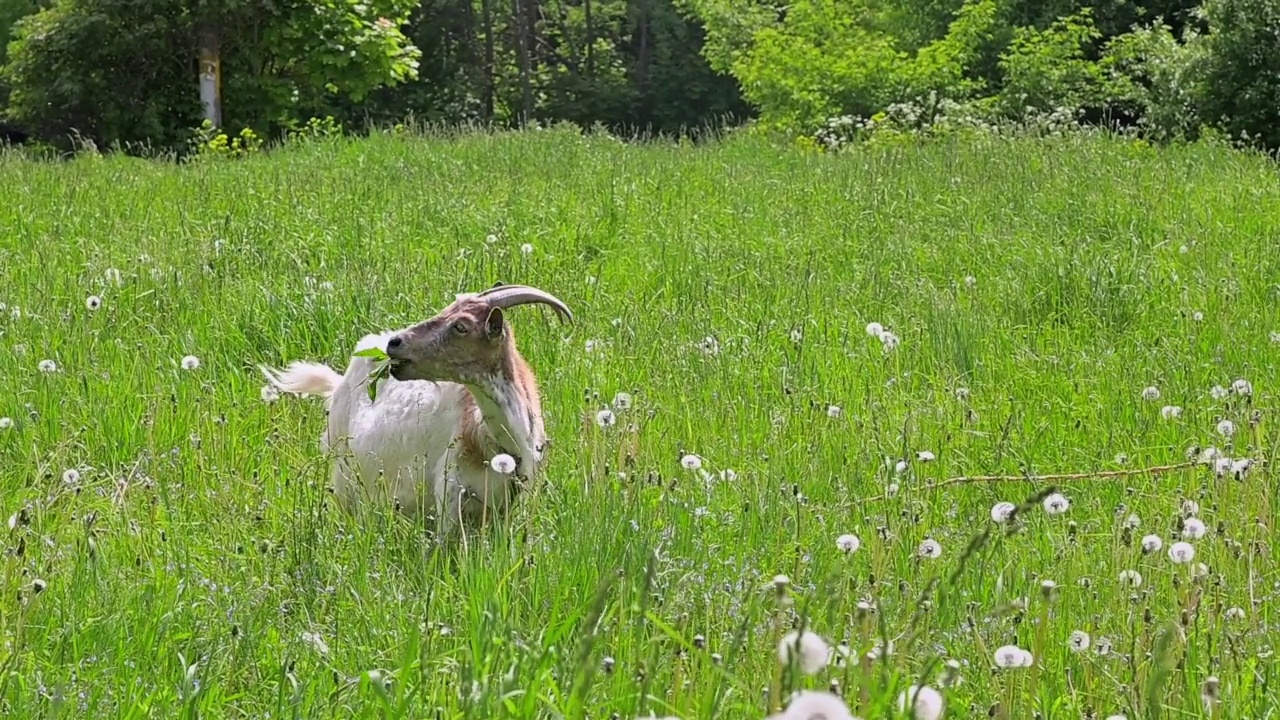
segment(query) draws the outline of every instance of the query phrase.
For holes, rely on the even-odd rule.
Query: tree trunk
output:
[[[494,52],[493,29],[492,0],[482,0],[482,10],[485,39],[484,62],[483,108],[486,123],[492,123],[494,115],[495,82],[494,75]]]
[[[221,127],[222,123],[220,59],[220,43],[218,30],[211,26],[205,26],[199,31],[198,66],[199,92],[204,111],[204,119],[209,121],[214,127]]]

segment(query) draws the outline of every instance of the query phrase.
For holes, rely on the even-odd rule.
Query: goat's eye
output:
[[[456,333],[460,335],[464,335],[468,333],[468,328],[466,324],[462,321],[454,322],[453,329]]]

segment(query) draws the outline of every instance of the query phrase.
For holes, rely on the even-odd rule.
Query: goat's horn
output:
[[[500,285],[481,292],[477,296],[484,299],[491,305],[496,307],[507,308],[522,304],[535,303],[543,303],[552,306],[561,316],[564,321],[573,322],[573,314],[564,303],[554,296],[540,289],[522,285]]]

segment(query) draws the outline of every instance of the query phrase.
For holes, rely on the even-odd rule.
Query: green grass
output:
[[[1071,509],[1056,517],[1031,504],[1009,534],[990,520],[991,505],[1046,493],[1043,482],[927,486],[945,476],[1098,471],[1179,463],[1193,444],[1263,461],[1274,456],[1273,410],[1280,374],[1280,178],[1265,160],[1203,145],[1160,150],[1109,139],[989,140],[809,155],[741,140],[712,145],[628,147],[609,139],[545,133],[432,139],[386,136],[299,145],[242,161],[178,166],[112,156],[45,165],[0,156],[0,417],[0,518],[22,511],[14,530],[0,529],[0,713],[8,717],[237,717],[606,718],[763,718],[790,688],[840,686],[860,717],[892,717],[898,692],[919,676],[946,694],[948,718],[1066,717],[1201,718],[1200,684],[1211,674],[1221,679],[1220,718],[1261,718],[1275,713],[1276,475],[1262,462],[1242,482],[1200,469],[1061,484]],[[434,553],[421,530],[393,519],[357,527],[332,503],[319,447],[325,410],[314,398],[262,402],[256,364],[315,358],[341,368],[362,334],[408,325],[497,280],[537,285],[565,299],[578,318],[571,328],[532,308],[511,313],[522,351],[540,376],[552,447],[545,473],[510,521]],[[863,655],[882,634],[895,642],[891,657],[802,678],[777,666],[775,644],[799,622]],[[1185,498],[1197,501],[1210,533],[1193,543],[1208,577],[1138,547],[1146,532],[1174,542]],[[994,650],[1011,643],[1033,651],[1037,667],[992,672]],[[607,431],[592,421],[620,390],[636,400]],[[902,338],[891,353],[864,330],[876,320]],[[938,673],[945,658],[961,662],[963,683],[944,688]],[[1252,382],[1253,397],[1210,395],[1240,377]],[[846,556],[835,545],[841,533],[857,533],[863,547]],[[1086,630],[1095,647],[1073,654],[1067,638]],[[786,604],[770,590],[774,575],[790,576]],[[944,548],[936,561],[916,557],[928,537]],[[953,578],[971,536],[991,529]],[[686,452],[703,457],[705,474],[681,467]],[[1142,573],[1141,588],[1120,585],[1123,569]],[[1239,429],[1229,441],[1214,429],[1226,417]],[[1060,585],[1052,603],[1039,590],[1045,578]],[[1164,404],[1183,406],[1181,418],[1162,419]]]

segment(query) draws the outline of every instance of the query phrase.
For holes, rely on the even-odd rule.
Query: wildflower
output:
[[[1028,667],[1034,662],[1033,657],[1030,652],[1022,649],[1015,645],[1007,645],[999,648],[995,651],[994,656],[995,665],[999,668],[1005,669],[1023,667]]]
[[[685,454],[681,460],[681,465],[688,470],[699,470],[702,466],[702,459],[698,456],[694,454]]]
[[[1120,572],[1118,578],[1122,585],[1135,588],[1141,586],[1143,580],[1142,576],[1137,570],[1127,569]]]
[[[486,244],[492,244],[498,241],[498,237],[494,234],[491,233],[486,236],[485,240]]]
[[[1110,654],[1112,647],[1110,639],[1103,637],[1098,639],[1094,646],[1095,653],[1101,656],[1105,656]]]
[[[912,710],[911,714],[914,720],[936,720],[942,717],[944,704],[942,695],[935,689],[925,686],[918,687],[913,685],[898,696],[898,708],[900,712],[905,710],[910,698]]]
[[[260,396],[262,401],[266,403],[275,403],[280,397],[279,389],[272,385],[268,384],[262,386],[260,390]]]
[[[8,417],[0,417],[0,430],[6,430],[12,428],[14,424],[12,418]]]
[[[941,556],[942,550],[941,545],[935,540],[931,538],[923,541],[918,548],[918,555],[923,558],[930,559],[935,559]]]
[[[187,355],[181,359],[181,367],[185,370],[192,371],[198,369],[200,366],[200,362],[199,358],[193,355]]]
[[[1214,462],[1214,466],[1215,474],[1220,477],[1224,476],[1232,470],[1233,462],[1231,458],[1224,456],[1218,456]]]
[[[880,338],[884,352],[887,353],[895,349],[900,343],[899,337],[893,333],[886,330],[880,336]]]
[[[1004,501],[996,503],[991,509],[990,514],[992,520],[997,523],[1003,523],[1007,522],[1016,510],[1017,506],[1011,502]]]
[[[1147,401],[1154,401],[1160,398],[1161,394],[1158,388],[1154,386],[1148,386],[1142,392],[1142,398]]]
[[[40,361],[37,367],[40,372],[47,374],[57,372],[58,369],[56,363],[50,359],[46,359],[41,361]]]
[[[851,554],[857,551],[860,547],[860,540],[855,534],[843,534],[838,537],[836,542],[839,550],[847,554]]]
[[[1125,527],[1129,529],[1137,529],[1141,524],[1141,520],[1139,516],[1135,514],[1129,514],[1124,523]]]
[[[601,346],[601,341],[594,339],[587,339],[584,344],[584,348],[585,352],[589,354],[592,353]]]
[[[1204,318],[1203,312],[1199,311],[1194,311],[1192,318],[1194,322],[1203,322]]]
[[[1245,611],[1239,607],[1231,607],[1225,611],[1225,618],[1230,621],[1243,620],[1246,615]]]
[[[977,280],[975,276],[971,275],[966,275],[964,281],[966,288],[971,289],[975,287]]]
[[[1224,399],[1228,393],[1227,389],[1219,385],[1214,385],[1210,390],[1210,395],[1212,399],[1219,400]]]
[[[775,590],[780,593],[786,590],[790,583],[789,576],[782,574],[777,574],[772,580],[772,584]]]
[[[615,659],[610,656],[605,656],[602,660],[602,668],[605,673],[610,673],[614,670],[616,663]]]
[[[731,482],[737,479],[737,472],[730,468],[726,468],[720,472],[720,479],[724,481]]]
[[[1232,391],[1239,395],[1248,396],[1252,394],[1252,386],[1246,379],[1240,378],[1233,382]]]
[[[1107,717],[1106,720],[1127,720],[1126,716],[1119,714],[1115,714]]]
[[[1141,545],[1143,552],[1148,554],[1160,551],[1163,546],[1163,540],[1159,535],[1153,534],[1147,534],[1141,540]]]
[[[1231,472],[1236,479],[1244,479],[1252,465],[1252,460],[1246,458],[1234,460],[1231,465]]]
[[[1180,506],[1184,517],[1199,515],[1200,509],[1199,503],[1194,500],[1187,498],[1183,498]]]
[[[954,659],[948,659],[945,663],[938,683],[945,687],[955,687],[962,684],[961,667],[961,663]]]
[[[630,409],[632,406],[632,397],[629,393],[623,392],[618,392],[614,397],[612,404],[613,408],[620,411]]]
[[[870,336],[880,338],[885,331],[883,326],[877,322],[869,322],[866,327],[866,333]]]
[[[1233,437],[1235,431],[1235,427],[1233,422],[1227,419],[1224,419],[1219,422],[1216,427],[1217,432],[1227,438]]]
[[[1179,406],[1167,405],[1161,409],[1161,415],[1163,419],[1169,420],[1179,418],[1182,414],[1183,409]]]
[[[1270,341],[1274,344],[1280,344],[1280,331],[1272,331],[1269,335]]]
[[[807,630],[803,632],[792,631],[786,634],[779,643],[777,647],[777,653],[780,664],[788,665],[794,660],[801,672],[807,675],[813,675],[826,667],[829,650],[828,645],[825,640],[813,632]]]
[[[805,690],[797,693],[793,696],[785,711],[771,716],[767,720],[857,720],[853,715],[840,697],[830,692]]]
[[[1203,682],[1201,688],[1201,699],[1207,711],[1220,700],[1220,680],[1215,676],[1209,676]]]
[[[34,592],[38,594],[42,592],[46,589],[48,584],[44,579],[37,578],[32,581],[32,588]]]
[[[1195,551],[1193,546],[1189,543],[1180,541],[1172,544],[1169,549],[1168,553],[1171,560],[1176,564],[1183,564],[1188,563],[1195,557]]]
[[[837,418],[841,417],[842,413],[842,408],[836,405],[829,405],[827,408],[827,413],[828,417],[833,418]]]
[[[122,283],[122,276],[120,270],[113,267],[111,268],[107,268],[104,272],[104,278],[107,283],[116,286],[120,286]]]
[[[520,246],[520,251],[524,256],[528,257],[533,253],[534,249],[533,244],[525,243]]]
[[[612,410],[604,409],[596,413],[596,422],[599,427],[604,428],[612,427],[616,424],[617,420],[616,416]]]
[[[921,451],[917,453],[917,459],[922,462],[930,462],[935,461],[936,457],[934,453],[930,451]]]
[[[300,639],[305,643],[309,645],[321,655],[326,656],[329,654],[329,647],[322,637],[318,633],[306,632],[301,633]]]
[[[95,311],[99,309],[102,303],[101,298],[95,295],[91,295],[86,298],[85,303],[87,309],[91,311]]]
[[[955,391],[955,395],[958,400],[963,402],[969,400],[970,396],[970,390],[965,387],[958,387]]]
[[[907,470],[908,464],[905,460],[900,460],[895,463],[894,470],[895,474],[903,474]]]
[[[1202,538],[1206,534],[1207,529],[1204,523],[1197,518],[1193,517],[1184,518],[1181,534],[1183,538],[1189,540]]]
[[[490,467],[495,471],[501,474],[509,474],[515,471],[516,465],[515,459],[510,455],[505,453],[501,453],[494,456],[490,461]]]
[[[1090,637],[1085,631],[1077,630],[1071,633],[1068,643],[1069,649],[1074,652],[1082,652],[1090,647]]]
[[[1056,595],[1058,587],[1056,582],[1051,579],[1044,579],[1040,585],[1042,595],[1047,599],[1052,600]]]
[[[75,485],[79,483],[81,476],[79,472],[75,469],[66,469],[62,475],[63,483],[69,485]]]
[[[886,493],[887,497],[893,498],[897,496],[900,490],[900,487],[898,483],[892,483],[887,486]]]
[[[1054,493],[1043,499],[1043,506],[1046,512],[1051,515],[1058,515],[1066,512],[1070,505],[1066,497],[1059,493]]]
[[[1205,563],[1198,563],[1193,567],[1192,572],[1193,578],[1198,578],[1196,579],[1207,577],[1210,573],[1210,569]]]

